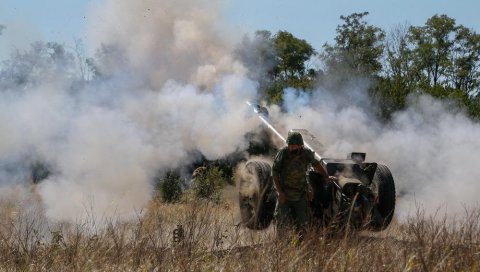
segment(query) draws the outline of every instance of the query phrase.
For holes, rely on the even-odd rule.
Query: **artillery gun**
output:
[[[336,181],[327,181],[319,174],[312,169],[306,170],[308,180],[312,187],[314,194],[313,200],[310,204],[311,212],[311,221],[320,227],[338,230],[344,230],[350,227],[357,230],[365,230],[380,231],[388,227],[393,217],[395,206],[395,186],[393,176],[387,166],[376,162],[365,162],[366,153],[352,152],[344,159],[321,158],[325,150],[324,146],[307,129],[292,129],[302,134],[305,146],[315,152],[316,159],[320,161],[328,175],[337,177]],[[267,228],[272,222],[277,199],[277,195],[273,185],[271,174],[271,162],[256,160],[249,160],[240,171],[239,186],[239,203],[242,222],[247,228],[258,230]],[[249,106],[253,108],[256,115],[272,132],[285,142],[285,138],[277,131],[269,121],[267,109],[259,105],[246,102]]]

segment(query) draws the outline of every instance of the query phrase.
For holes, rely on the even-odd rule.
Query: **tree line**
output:
[[[285,31],[280,31],[273,35],[268,31],[257,31],[252,39],[245,39],[238,52],[259,82],[260,87],[269,103],[281,104],[283,97],[283,90],[289,87],[308,92],[320,87],[347,91],[352,78],[366,79],[370,82],[368,90],[372,100],[378,104],[378,117],[388,121],[393,113],[405,107],[407,98],[411,93],[425,93],[437,98],[455,101],[459,107],[463,107],[472,118],[480,119],[480,35],[471,29],[456,23],[454,19],[444,15],[435,15],[428,19],[423,26],[400,25],[389,32],[367,23],[365,19],[369,12],[362,12],[340,17],[342,23],[337,26],[334,42],[324,44],[321,52],[317,52],[307,41],[297,38]],[[319,67],[312,67],[315,60],[320,63]]]
[[[437,98],[453,101],[467,112],[474,119],[480,120],[480,35],[471,29],[459,24],[447,15],[434,15],[421,26],[400,25],[388,32],[365,21],[368,12],[340,16],[341,22],[336,29],[336,36],[333,43],[325,43],[319,52],[306,41],[298,38],[286,31],[280,31],[274,34],[264,30],[256,31],[252,38],[246,37],[235,51],[236,55],[247,67],[250,72],[250,77],[259,83],[259,89],[268,103],[279,104],[283,103],[283,93],[286,88],[293,88],[300,91],[309,92],[321,87],[348,93],[355,79],[366,79],[369,83],[368,92],[371,101],[375,101],[378,116],[382,119],[388,121],[394,112],[404,109],[410,94],[425,93]],[[46,76],[70,78],[74,80],[76,86],[108,75],[102,75],[100,67],[103,58],[113,49],[103,46],[93,58],[86,58],[81,41],[76,40],[73,50],[55,42],[39,42],[33,43],[30,50],[25,52],[16,50],[9,59],[3,62],[0,68],[0,89],[5,89],[32,84]]]

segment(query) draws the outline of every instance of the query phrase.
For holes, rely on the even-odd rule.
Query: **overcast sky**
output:
[[[367,21],[388,31],[397,25],[407,23],[414,25],[423,25],[427,19],[436,14],[445,14],[455,19],[460,24],[480,32],[480,20],[477,13],[480,9],[480,1],[474,0],[449,1],[445,0],[427,0],[423,1],[409,0],[303,0],[232,0],[218,2],[222,3],[221,10],[226,24],[250,33],[260,29],[266,29],[274,33],[279,30],[286,30],[298,37],[306,40],[319,51],[325,42],[332,42],[335,35],[336,26],[341,23],[339,16],[353,13],[366,11],[370,12]],[[70,45],[74,38],[87,39],[85,31],[88,21],[102,19],[90,17],[89,9],[101,0],[45,0],[41,1],[11,0],[0,0],[0,25],[5,26],[0,37],[0,58],[4,58],[12,49],[24,47],[34,41],[39,40],[63,42]]]

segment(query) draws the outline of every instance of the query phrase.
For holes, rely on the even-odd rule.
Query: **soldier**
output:
[[[277,226],[281,229],[286,226],[293,223],[296,230],[302,237],[305,225],[308,223],[308,205],[307,201],[312,201],[313,197],[313,192],[310,184],[308,184],[306,175],[309,166],[311,166],[319,173],[326,178],[333,179],[336,177],[328,177],[328,174],[319,161],[314,158],[314,152],[307,148],[304,148],[304,144],[302,136],[299,132],[294,132],[290,131],[287,138],[287,146],[283,148],[276,154],[272,169],[272,175],[275,188],[278,194],[278,198],[275,213],[275,217],[277,221]]]

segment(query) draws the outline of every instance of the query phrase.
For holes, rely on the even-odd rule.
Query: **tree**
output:
[[[477,94],[480,83],[480,73],[479,69],[480,65],[480,35],[465,27],[460,25],[455,34],[455,42],[452,53],[453,55],[451,69],[447,73],[451,83],[451,87],[461,90],[470,96]]]
[[[408,40],[408,26],[402,26],[400,25],[393,29],[385,41],[385,58],[384,73],[387,78],[398,81],[404,86],[410,86],[416,81],[412,78],[413,62],[412,50]]]
[[[470,116],[478,121],[480,121],[480,96],[474,96],[476,97],[471,97],[466,103]]]
[[[285,31],[279,31],[274,38],[274,44],[278,62],[273,71],[274,78],[280,81],[285,82],[288,87],[307,89],[311,87],[310,83],[312,71],[306,69],[306,63],[310,58],[316,54],[316,53],[312,46],[304,40],[299,39],[295,37],[290,33]]]
[[[471,30],[461,25],[456,25],[455,20],[445,15],[435,15],[428,19],[424,26],[410,26],[407,31],[405,27],[395,29],[388,37],[386,41],[384,78],[381,78],[377,94],[382,102],[382,116],[388,118],[391,113],[404,107],[406,97],[412,90],[420,90],[428,93],[438,98],[444,98],[453,99],[466,105],[473,117],[477,104],[473,99],[478,92],[480,81],[479,67],[480,63],[480,36]]]
[[[418,80],[422,82],[424,87],[428,86],[437,87],[441,83],[447,79],[447,71],[452,65],[450,54],[454,45],[454,33],[456,29],[455,20],[445,15],[436,15],[427,20],[425,26],[419,27],[411,27],[410,30],[409,40],[413,43],[415,47],[413,51],[414,61],[418,75]]]
[[[71,80],[75,80],[79,78],[75,64],[75,59],[72,53],[65,49],[65,45],[54,42],[36,42],[31,44],[30,50],[23,52],[18,50],[12,53],[11,57],[2,63],[2,68],[0,71],[0,85],[1,89],[6,89],[19,86],[24,87],[30,85],[34,85],[46,79],[57,79],[61,78]]]
[[[382,65],[380,60],[383,53],[384,47],[382,42],[385,36],[384,31],[377,27],[369,25],[364,21],[364,17],[368,15],[368,12],[354,13],[348,16],[342,16],[339,18],[345,22],[336,29],[337,34],[334,46],[327,43],[323,46],[324,52],[321,56],[325,64],[326,74],[341,75],[345,77],[356,76],[361,76],[368,77],[375,76],[382,70]],[[343,77],[339,80],[343,81]]]
[[[404,108],[407,95],[416,88],[415,73],[413,63],[412,51],[411,46],[408,40],[409,30],[409,26],[405,25],[397,25],[386,37],[385,42],[384,63],[382,72],[383,76],[380,80],[375,93],[376,100],[380,102],[380,116],[384,119],[389,119],[391,114],[396,111]]]
[[[244,38],[242,45],[236,52],[237,54],[250,71],[250,76],[259,81],[261,90],[265,93],[268,101],[272,103],[281,103],[283,99],[283,89],[290,87],[303,90],[311,89],[316,78],[316,70],[307,68],[308,62],[316,53],[312,46],[304,40],[294,37],[291,33],[284,31],[277,32],[273,37],[269,31],[262,30],[256,32],[253,39]]]
[[[160,182],[159,185],[162,198],[164,202],[170,203],[175,202],[181,199],[183,192],[182,185],[183,181],[178,174],[174,171],[168,171]]]
[[[269,73],[272,77],[272,84],[268,87],[266,91],[270,101],[271,102],[279,104],[283,101],[283,90],[289,87],[301,90],[309,90],[313,88],[313,84],[316,78],[316,73],[314,69],[307,69],[306,63],[314,56],[316,55],[316,52],[310,44],[304,40],[294,37],[291,33],[284,31],[279,31],[273,38],[274,49],[276,61],[276,64]]]
[[[425,25],[421,27],[411,27],[409,33],[409,40],[411,43],[413,56],[414,68],[418,88],[440,98],[451,98],[459,101],[467,105],[471,103],[467,102],[478,92],[480,81],[480,74],[478,70],[480,63],[480,36],[471,30],[461,25],[456,25],[455,20],[445,15],[435,15],[428,19]]]
[[[215,166],[210,168],[205,167],[195,175],[195,177],[191,180],[194,186],[194,190],[197,197],[211,200],[218,203],[221,198],[221,190],[225,185],[227,183],[224,177],[223,172],[219,167]]]

